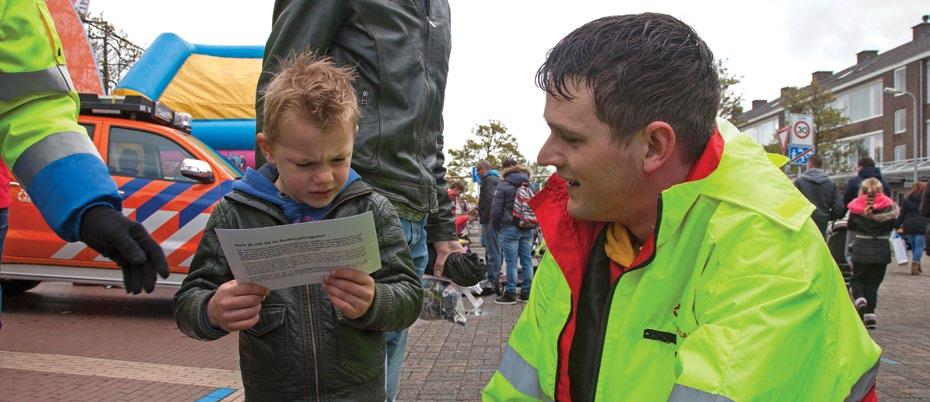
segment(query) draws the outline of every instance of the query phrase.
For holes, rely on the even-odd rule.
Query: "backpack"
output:
[[[521,229],[532,229],[538,227],[538,220],[532,208],[528,205],[528,201],[535,195],[533,191],[525,181],[516,191],[512,210],[513,222],[515,226]]]

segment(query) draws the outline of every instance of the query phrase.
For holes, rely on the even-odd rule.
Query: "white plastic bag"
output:
[[[905,240],[895,231],[889,238],[894,255],[896,261],[898,265],[904,265],[908,264],[909,260],[906,247]]]

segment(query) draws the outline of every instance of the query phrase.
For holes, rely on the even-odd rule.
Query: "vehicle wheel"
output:
[[[2,286],[3,296],[9,296],[18,295],[23,293],[39,285],[41,281],[27,280],[0,280],[0,286]]]

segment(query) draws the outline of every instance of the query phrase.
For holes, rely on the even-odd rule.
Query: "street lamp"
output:
[[[913,156],[914,154],[913,181],[916,183],[918,179],[918,124],[917,118],[918,106],[916,97],[911,92],[890,87],[885,87],[883,91],[888,94],[899,95],[906,95],[910,96],[913,102],[913,111],[912,109],[914,123],[913,128]]]

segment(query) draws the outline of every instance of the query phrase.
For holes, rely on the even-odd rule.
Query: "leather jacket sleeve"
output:
[[[309,50],[319,55],[327,54],[334,37],[351,13],[351,8],[348,1],[340,0],[275,0],[272,19],[272,30],[265,47],[264,61],[258,83],[256,101],[256,132],[262,132],[263,101],[262,94],[265,87],[278,69],[280,62],[295,53]],[[257,158],[262,155],[257,153]]]
[[[182,283],[181,287],[174,297],[173,310],[178,328],[189,337],[201,340],[214,340],[224,336],[227,332],[210,325],[205,314],[207,304],[217,288],[224,283],[234,279],[227,262],[217,237],[215,229],[229,227],[226,221],[226,210],[230,207],[225,201],[221,201],[214,210],[209,219],[201,241],[192,261],[189,273]]]
[[[427,237],[427,243],[433,243],[439,241],[456,240],[454,218],[451,212],[451,201],[448,196],[448,185],[445,178],[446,174],[446,170],[444,166],[443,138],[441,135],[437,141],[437,153],[432,171],[434,176],[438,210],[429,214],[426,227]]]
[[[370,275],[375,279],[375,298],[370,308],[363,316],[353,320],[345,319],[336,311],[345,324],[361,330],[390,331],[405,329],[414,323],[418,317],[422,302],[422,288],[414,269],[411,255],[404,237],[400,221],[393,207],[387,199],[375,193],[372,196],[372,207],[378,239],[382,268]]]

